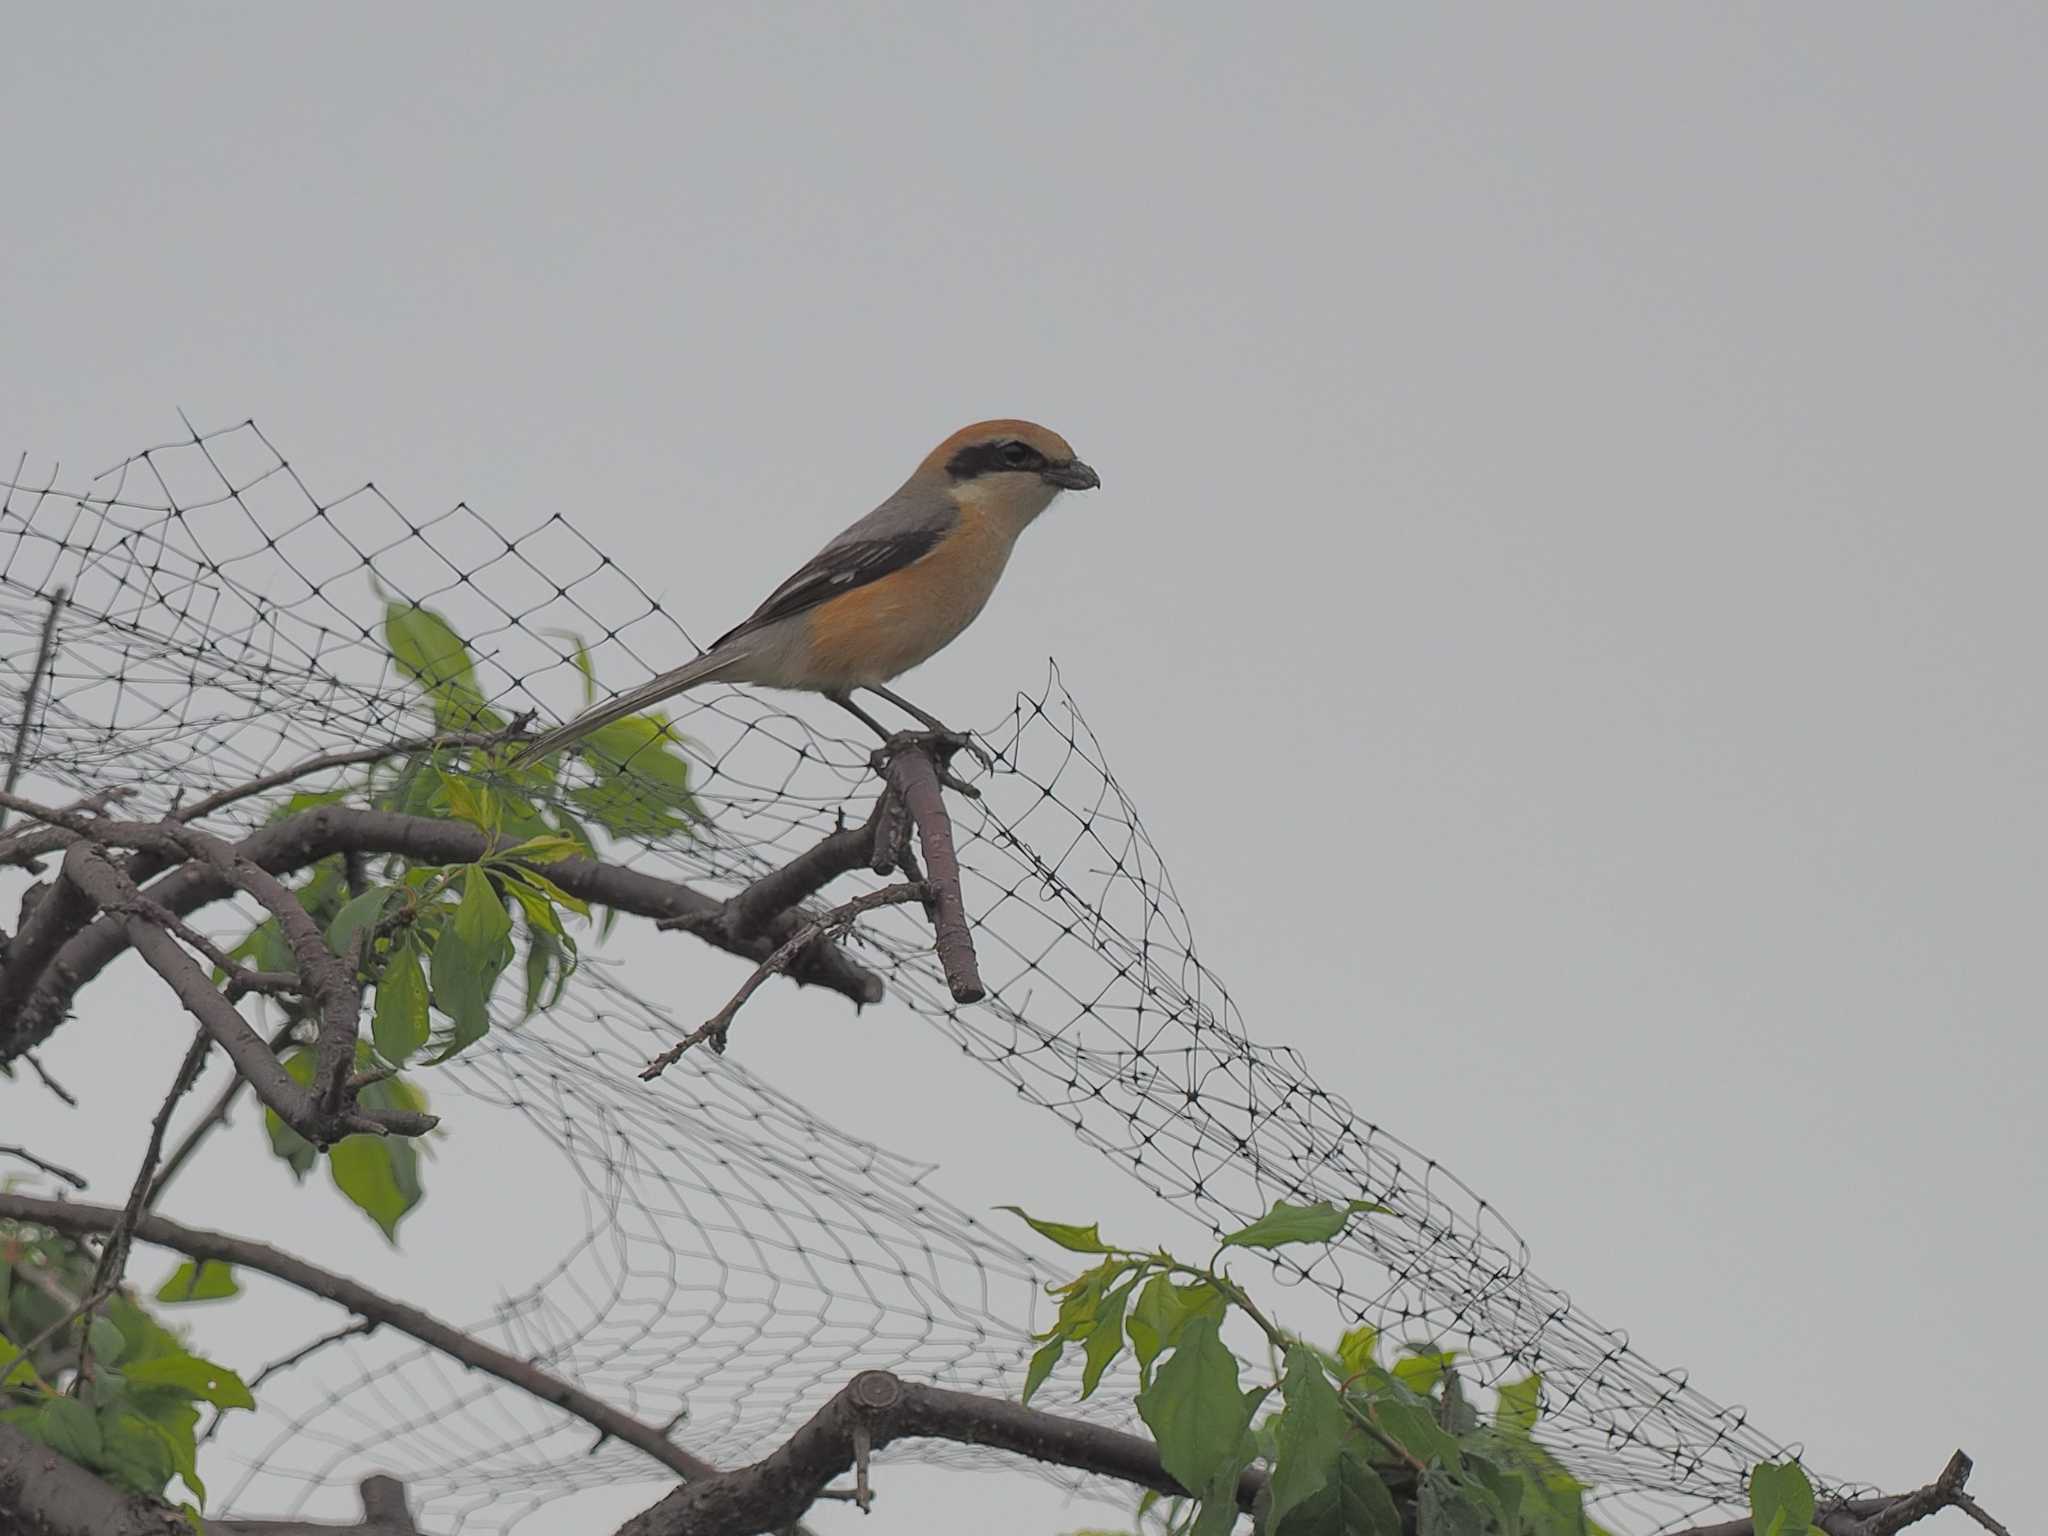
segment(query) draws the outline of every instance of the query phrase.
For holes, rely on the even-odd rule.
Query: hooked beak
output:
[[[1066,461],[1048,464],[1041,472],[1041,477],[1044,482],[1065,490],[1084,490],[1100,487],[1100,478],[1096,471],[1087,464],[1077,459],[1071,459]]]

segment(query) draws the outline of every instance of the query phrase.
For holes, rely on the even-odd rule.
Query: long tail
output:
[[[593,708],[532,741],[507,767],[516,769],[572,744],[606,725],[642,711],[699,684],[714,680],[747,657],[746,651],[722,647],[659,676],[641,686]]]

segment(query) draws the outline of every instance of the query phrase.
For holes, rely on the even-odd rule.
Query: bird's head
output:
[[[1048,428],[1023,420],[1002,419],[978,423],[956,432],[933,451],[920,468],[919,475],[945,485],[961,502],[1028,518],[1043,510],[1062,490],[1089,490],[1101,484],[1095,469],[1078,459],[1065,439]]]

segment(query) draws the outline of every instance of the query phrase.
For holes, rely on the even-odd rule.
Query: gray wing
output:
[[[874,582],[915,562],[937,545],[945,529],[937,526],[908,527],[880,536],[856,536],[859,524],[821,551],[770,594],[752,615],[714,642],[710,651],[785,618],[800,614],[840,594]]]

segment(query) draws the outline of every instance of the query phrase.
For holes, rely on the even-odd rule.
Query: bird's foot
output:
[[[993,771],[994,759],[970,734],[941,727],[927,730],[897,732],[890,736],[870,756],[870,766],[879,774],[886,775],[890,760],[899,753],[908,750],[926,751],[932,756],[942,785],[970,798],[980,798],[980,791],[950,772],[950,759],[964,750],[987,771]]]

